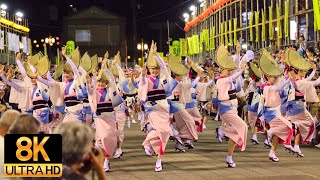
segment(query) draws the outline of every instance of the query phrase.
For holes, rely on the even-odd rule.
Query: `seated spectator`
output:
[[[4,176],[4,171],[3,173],[4,167],[3,168],[4,163],[4,136],[6,135],[9,128],[13,123],[19,116],[20,114],[18,111],[14,110],[7,110],[7,111],[3,113],[1,118],[0,119],[0,179],[4,179],[3,174]]]
[[[8,131],[8,134],[37,134],[39,133],[40,125],[39,121],[35,119],[32,115],[25,114],[21,114],[13,123],[10,127]]]
[[[61,134],[63,138],[62,139],[62,150],[63,170],[63,174],[62,179],[76,179],[78,180],[85,179],[85,175],[93,168],[97,173],[99,177],[98,179],[101,180],[106,179],[104,170],[103,169],[104,156],[102,151],[99,149],[93,149],[94,133],[90,127],[81,123],[74,123],[65,123],[57,127],[54,132],[56,134]]]

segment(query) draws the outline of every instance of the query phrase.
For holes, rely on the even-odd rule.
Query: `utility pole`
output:
[[[170,46],[172,39],[171,37],[170,39],[170,29],[169,20],[167,20],[167,27],[168,37],[168,41],[167,41],[169,53],[170,53]]]
[[[136,12],[137,7],[136,0],[131,0],[132,16],[132,22],[133,38],[133,59],[137,61],[136,44],[137,46],[137,33],[136,26],[137,28],[136,21],[136,17],[137,13]]]

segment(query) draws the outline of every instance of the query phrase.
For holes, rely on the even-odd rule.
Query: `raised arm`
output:
[[[284,89],[285,86],[290,83],[290,79],[288,78],[287,80],[281,83],[277,86],[277,90],[282,91],[280,90]]]
[[[156,59],[157,61],[160,65],[160,67],[166,70],[167,70],[167,68],[166,64],[162,58],[157,54],[156,55]]]
[[[199,81],[200,79],[200,77],[195,77],[197,78],[193,80],[191,84],[191,88],[194,88]]]
[[[5,84],[7,84],[7,85],[12,87],[19,92],[23,91],[22,90],[22,87],[21,87],[14,82],[13,81],[9,81],[6,76],[5,76],[2,74],[0,74],[0,76]]]
[[[81,76],[85,77],[87,73],[83,68],[82,66],[79,66],[78,71],[79,69],[79,72],[83,75]]]
[[[237,79],[242,73],[242,71],[239,71],[230,76],[230,79],[233,81]]]
[[[66,47],[64,47],[66,46],[62,47],[62,51],[61,51],[63,56],[66,58],[67,63],[69,63],[69,65],[70,65],[75,76],[78,77],[80,76],[78,69],[71,59],[70,58],[66,56]]]
[[[21,61],[17,59],[16,62],[19,69],[23,78],[26,78],[27,76],[25,69],[23,66]]]
[[[309,76],[305,78],[305,80],[310,81],[311,81],[314,76],[316,72],[316,70],[313,70]]]
[[[78,77],[80,76],[78,69],[71,59],[68,57],[66,57],[67,63],[70,65],[75,76]]]
[[[47,77],[48,81],[54,81],[54,80],[51,75],[50,71],[47,72]]]
[[[38,74],[37,79],[38,81],[50,87],[53,87],[55,84],[56,83],[52,80],[48,80],[50,79],[46,80],[44,79],[39,75]]]

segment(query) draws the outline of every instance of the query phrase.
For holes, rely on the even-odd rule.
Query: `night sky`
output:
[[[31,40],[35,39],[39,40],[50,35],[55,36],[61,36],[62,32],[62,21],[64,16],[72,15],[75,7],[78,13],[79,12],[89,6],[95,5],[103,9],[127,18],[127,38],[129,42],[133,40],[132,29],[132,7],[131,0],[5,0],[0,2],[7,4],[9,13],[13,13],[20,9],[24,13],[24,17],[29,20],[29,25],[31,30],[30,34]],[[159,37],[154,37],[154,32],[146,24],[152,22],[157,23],[161,23],[165,26],[168,19],[172,24],[170,27],[170,35],[174,40],[180,37],[184,37],[184,32],[181,28],[185,27],[182,16],[183,12],[188,12],[188,7],[193,3],[197,2],[197,0],[136,0],[137,26],[137,37],[138,41],[142,38],[148,42]],[[162,37],[163,45],[162,51],[166,51],[167,47],[165,43],[167,39],[167,32],[165,29],[165,36]],[[55,7],[57,11],[57,16],[50,16],[50,8]],[[73,4],[73,8],[69,7]],[[65,42],[62,38],[61,42]]]

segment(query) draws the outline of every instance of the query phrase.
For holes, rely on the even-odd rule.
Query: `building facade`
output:
[[[314,12],[314,7],[313,0],[204,0],[204,4],[195,6],[194,11],[187,20],[185,28],[187,38],[195,35],[199,35],[199,45],[204,47],[200,47],[200,51],[214,55],[214,50],[222,43],[230,49],[234,49],[237,41],[241,42],[243,50],[250,46],[254,49],[286,46],[298,43],[299,36],[303,35],[310,44],[319,40],[319,27],[315,26],[316,18]],[[209,30],[204,34],[209,34],[207,42],[202,36],[204,30]]]
[[[75,41],[77,47],[78,45],[82,55],[86,50],[92,56],[96,53],[99,57],[103,57],[104,53],[108,50],[111,57],[120,51],[122,59],[126,57],[126,49],[125,45],[126,37],[125,29],[126,23],[126,19],[109,12],[107,12],[95,6],[92,6],[69,17],[64,17],[63,32],[63,39],[67,41],[71,40]]]

